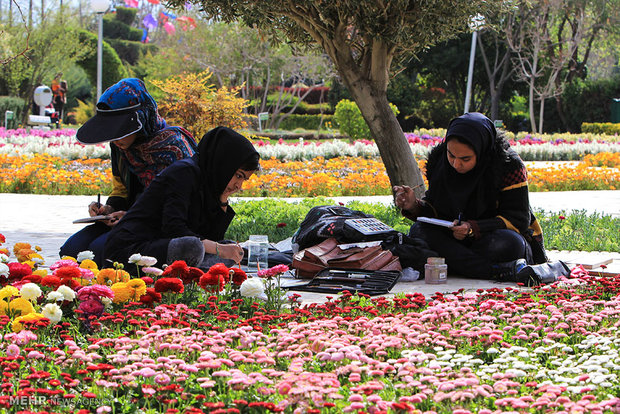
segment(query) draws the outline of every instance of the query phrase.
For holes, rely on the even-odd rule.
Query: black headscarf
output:
[[[427,168],[427,177],[429,181],[429,188],[426,197],[436,210],[441,218],[454,221],[462,212],[463,220],[472,220],[494,216],[495,203],[497,192],[493,173],[499,154],[496,147],[497,143],[497,132],[491,120],[479,113],[468,113],[451,120],[444,141],[435,148],[429,157]],[[451,137],[458,137],[460,141],[467,143],[473,148],[476,155],[476,167],[464,174],[458,173],[449,163],[447,157],[447,143]]]
[[[249,160],[259,154],[248,139],[228,127],[216,127],[205,134],[200,141],[198,147],[198,153],[193,157],[199,165],[201,172],[201,180],[203,187],[203,201],[209,210],[220,206],[220,196],[224,191],[237,170]]]

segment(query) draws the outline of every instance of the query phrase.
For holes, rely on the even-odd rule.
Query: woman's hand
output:
[[[203,240],[203,244],[205,247],[205,251],[216,255],[224,259],[233,260],[236,264],[240,263],[244,256],[244,252],[242,247],[235,243],[225,244],[221,243],[217,243],[209,240]]]
[[[103,220],[103,223],[111,227],[116,225],[120,220],[126,213],[126,211],[115,211],[117,212],[112,212],[108,214],[111,218],[107,220]]]
[[[107,215],[112,214],[113,210],[112,206],[108,205],[104,205],[96,202],[91,202],[88,207],[89,214],[91,217],[99,215]]]
[[[408,186],[393,186],[394,198],[394,202],[397,207],[403,210],[407,211],[411,210],[415,207],[416,203],[416,198],[414,192],[412,188]]]
[[[453,235],[457,240],[463,240],[468,237],[472,235],[472,227],[470,223],[466,221],[461,223],[459,226],[458,221],[459,220],[455,220],[452,227]]]

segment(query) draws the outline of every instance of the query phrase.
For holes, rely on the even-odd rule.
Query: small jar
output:
[[[447,264],[445,264],[445,259],[441,257],[429,257],[427,260],[427,264],[425,264],[425,284],[445,284],[447,281]]]

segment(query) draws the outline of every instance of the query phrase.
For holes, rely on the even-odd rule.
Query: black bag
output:
[[[373,216],[360,211],[354,210],[341,206],[317,206],[310,209],[297,232],[293,236],[292,243],[298,245],[298,251],[308,247],[316,245],[329,238],[334,238],[340,243],[348,243],[381,240],[385,240],[388,236],[398,234],[395,230],[391,229],[382,232],[371,234],[364,234],[353,227],[344,223],[349,219],[375,218]]]
[[[431,250],[426,241],[420,238],[416,238],[405,235],[401,233],[388,236],[382,243],[382,248],[391,251],[393,255],[399,257],[402,268],[411,267],[420,272],[421,275],[424,275],[424,266],[427,262],[427,258],[439,256],[437,252]]]

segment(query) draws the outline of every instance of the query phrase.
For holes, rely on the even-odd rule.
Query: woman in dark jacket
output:
[[[498,134],[491,120],[479,113],[469,113],[452,120],[447,131],[445,140],[431,151],[426,165],[429,188],[422,200],[416,199],[411,188],[404,186],[394,187],[396,205],[400,208],[404,216],[415,220],[419,217],[437,218],[453,222],[448,228],[417,221],[411,228],[410,235],[425,239],[433,250],[446,259],[450,271],[463,276],[515,281],[528,283],[533,274],[530,264],[543,263],[547,261],[542,239],[542,231],[531,210],[529,202],[526,168],[519,156],[512,150],[502,134]]]
[[[110,233],[105,244],[105,258],[125,264],[131,255],[138,254],[155,257],[160,265],[169,264],[176,260],[184,260],[188,265],[208,269],[213,263],[222,262],[228,265],[240,262],[243,257],[243,250],[238,244],[220,243],[235,213],[228,203],[228,197],[241,189],[242,183],[260,168],[259,155],[249,140],[229,128],[219,127],[208,132],[200,141],[197,154],[191,158],[177,161],[155,178],[149,187]]]
[[[94,253],[96,262],[101,268],[104,243],[109,231],[119,220],[158,173],[177,160],[190,157],[197,151],[196,142],[189,132],[180,127],[169,127],[164,119],[158,113],[156,103],[141,80],[134,78],[128,78],[120,81],[106,90],[99,100],[96,115],[87,121],[77,132],[77,140],[84,144],[94,144],[110,142],[113,189],[104,205],[92,201],[88,208],[90,216],[109,215],[111,219],[98,221],[91,225],[87,226],[70,237],[60,249],[60,256],[69,256],[76,257],[80,252],[89,250]]]

